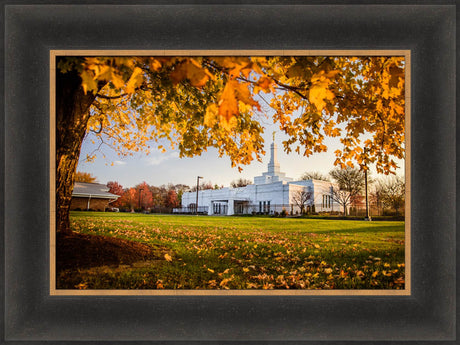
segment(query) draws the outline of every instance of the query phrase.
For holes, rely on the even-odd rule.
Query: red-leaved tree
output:
[[[172,208],[177,207],[179,206],[179,202],[177,193],[172,189],[170,189],[167,193],[165,200],[165,206],[168,207]]]
[[[117,200],[111,203],[112,206],[115,207],[119,207],[122,205],[121,201],[121,197],[124,193],[124,190],[122,185],[115,181],[111,181],[107,183],[107,187],[109,188],[109,193],[110,193],[121,196]]]

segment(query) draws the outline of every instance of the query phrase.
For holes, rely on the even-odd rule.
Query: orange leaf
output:
[[[138,67],[136,67],[133,72],[129,80],[128,81],[126,88],[126,92],[129,93],[133,93],[136,87],[140,86],[144,80],[143,74],[142,73],[142,69]]]
[[[262,90],[267,91],[269,90],[272,83],[271,79],[267,77],[262,77],[258,80],[257,85],[257,86],[261,88]]]
[[[186,79],[189,79],[191,85],[197,87],[203,87],[206,83],[212,76],[208,71],[200,66],[200,64],[193,59],[189,59],[179,64],[176,68],[170,75],[172,81],[176,84]]]
[[[234,85],[235,81],[229,81],[225,86],[218,105],[219,107],[218,112],[220,117],[223,121],[223,125],[229,129],[231,128],[230,124],[230,120],[238,113],[238,104],[237,99],[235,93]]]
[[[254,106],[259,110],[260,110],[260,105],[253,99],[249,90],[246,84],[237,82],[235,81],[229,81],[234,85],[235,91],[235,95],[238,100],[244,103],[249,105]]]

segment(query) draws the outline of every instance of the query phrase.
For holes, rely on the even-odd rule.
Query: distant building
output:
[[[280,170],[280,165],[277,158],[277,145],[273,142],[270,148],[271,155],[267,171],[260,176],[254,177],[254,184],[236,188],[226,188],[211,190],[199,190],[198,195],[198,213],[230,215],[239,214],[271,214],[285,210],[289,213],[298,213],[302,210],[295,201],[301,191],[309,194],[310,198],[305,205],[305,210],[314,208],[316,212],[340,210],[340,206],[332,200],[331,191],[332,182],[321,181],[312,179],[308,180],[295,181]],[[193,213],[196,209],[196,192],[185,192],[182,196],[182,208],[175,209],[174,212]]]
[[[72,195],[71,206],[71,210],[87,210],[104,211],[108,208],[110,203],[118,199],[120,195],[116,195],[108,192],[109,188],[105,185],[96,183],[90,183],[76,182],[74,185],[74,189]]]

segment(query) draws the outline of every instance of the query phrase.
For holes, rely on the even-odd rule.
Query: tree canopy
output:
[[[95,56],[91,57],[58,57],[56,73],[57,155],[57,192],[59,227],[68,227],[68,210],[76,166],[84,136],[112,147],[121,155],[128,155],[134,152],[177,148],[181,157],[197,156],[210,147],[216,147],[220,156],[227,155],[238,170],[255,159],[260,161],[264,153],[263,128],[260,120],[267,116],[262,107],[270,107],[274,112],[273,119],[288,137],[283,143],[285,152],[294,151],[305,156],[328,150],[323,140],[327,137],[339,137],[343,147],[335,151],[336,159],[334,164],[342,168],[358,165],[362,170],[374,163],[378,172],[391,173],[397,168],[395,159],[402,159],[404,155],[405,66],[403,57],[391,56],[332,57],[322,56],[223,57],[198,56],[167,57],[112,57]],[[88,155],[87,160],[93,159],[94,155]]]
[[[97,182],[97,178],[90,173],[78,171],[75,174],[75,182],[82,182],[91,183],[95,183]]]
[[[375,201],[382,204],[384,208],[391,208],[394,210],[395,214],[399,214],[401,208],[403,208],[405,204],[405,182],[403,178],[397,175],[393,176],[388,176],[383,179],[381,178],[377,180],[374,188],[373,195]]]
[[[174,148],[178,146],[181,157],[200,154],[209,147],[216,147],[221,155],[227,154],[234,165],[239,167],[264,154],[259,120],[262,102],[266,102],[275,112],[274,119],[290,138],[283,144],[286,151],[294,150],[306,156],[328,150],[323,141],[325,137],[339,137],[344,148],[336,150],[335,164],[342,167],[375,163],[377,171],[388,173],[397,168],[394,158],[401,159],[404,153],[404,62],[402,57],[348,57],[299,56],[293,57],[79,57],[59,59],[58,66],[63,73],[73,68],[79,72],[84,93],[93,93],[96,97],[90,108],[91,115],[87,127],[101,141],[115,148],[122,154],[151,149],[149,142],[164,139]],[[166,150],[162,141],[157,148]]]
[[[231,187],[233,188],[244,187],[252,184],[252,181],[248,179],[242,178],[238,178],[237,180],[233,180],[230,184]]]
[[[328,176],[316,171],[308,172],[308,171],[301,175],[300,179],[303,180],[308,180],[313,179],[318,180],[330,182],[330,178]]]

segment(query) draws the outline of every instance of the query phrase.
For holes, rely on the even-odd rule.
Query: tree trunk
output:
[[[87,123],[90,116],[89,109],[96,96],[91,93],[85,95],[81,86],[81,79],[76,71],[61,73],[57,68],[56,75],[56,228],[58,232],[65,233],[71,233],[69,216],[71,200],[73,190],[75,175],[80,153],[82,142],[86,132]]]
[[[344,209],[344,216],[347,216],[347,205],[345,204],[343,205]]]

